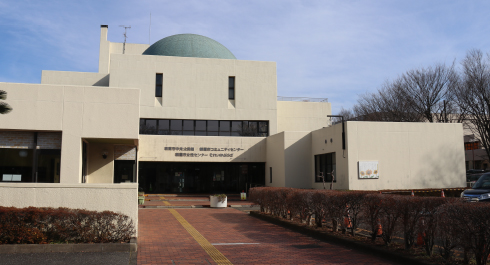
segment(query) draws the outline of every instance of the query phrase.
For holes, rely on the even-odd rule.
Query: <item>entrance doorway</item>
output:
[[[247,189],[252,183],[255,186],[265,185],[265,163],[222,163],[186,162],[139,162],[139,186],[147,193],[237,193]]]

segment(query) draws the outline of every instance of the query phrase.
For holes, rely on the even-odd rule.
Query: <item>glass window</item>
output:
[[[229,132],[230,130],[230,121],[220,121],[220,131],[223,132]]]
[[[326,153],[328,154],[315,155],[315,182],[323,182],[323,177],[325,178],[325,182],[331,182],[332,180],[332,171],[336,176],[336,162],[335,153]],[[334,178],[334,182],[336,182],[336,178]]]
[[[257,136],[258,134],[258,129],[257,122],[253,121],[255,122],[249,122],[248,124],[248,128],[247,128],[249,136]]]
[[[205,131],[206,129],[206,121],[198,120],[197,119],[196,124],[195,130],[198,131]]]
[[[32,175],[33,149],[14,149],[0,148],[0,182],[35,182]]]
[[[170,127],[171,131],[177,131],[182,130],[182,120],[170,120]]]
[[[241,131],[242,127],[242,121],[233,121],[231,122],[232,126],[231,124],[232,127],[231,129],[233,132],[237,132]]]
[[[170,133],[170,129],[169,120],[159,120],[158,123],[158,134],[161,135],[169,135]]]
[[[146,120],[146,125],[147,127],[155,129],[156,127],[157,121],[155,120]]]
[[[230,100],[234,100],[235,98],[235,77],[229,77],[229,98]]]
[[[61,149],[37,149],[38,154],[37,173],[37,182],[46,183],[60,183],[60,169]]]
[[[198,135],[202,136],[206,135],[213,136],[224,136],[247,137],[268,137],[269,121],[238,121],[198,120],[184,120],[152,119],[140,119],[140,134],[157,135]]]
[[[270,167],[270,183],[272,183],[272,167]]]
[[[208,132],[209,132],[213,131],[212,132],[216,131],[217,132],[219,127],[218,126],[218,121],[208,121],[207,124],[207,128]]]
[[[262,133],[267,133],[268,131],[268,122],[259,122],[259,132]]]
[[[156,134],[156,129],[157,121],[155,120],[145,120],[143,125],[142,126],[140,122],[140,134]]]
[[[194,120],[184,120],[183,123],[183,129],[188,131],[191,130],[193,131],[194,129]]]
[[[163,78],[163,74],[158,74],[157,72],[156,76],[155,93],[155,97],[162,97],[162,88]]]

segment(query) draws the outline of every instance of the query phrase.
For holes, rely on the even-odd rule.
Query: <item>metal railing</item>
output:
[[[288,101],[305,102],[328,102],[328,98],[318,98],[300,97],[289,97],[277,96],[277,100],[280,101]]]

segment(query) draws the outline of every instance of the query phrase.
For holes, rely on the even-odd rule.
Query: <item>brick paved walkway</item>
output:
[[[156,195],[150,195],[145,197],[145,201],[144,205],[140,206],[140,208],[155,206],[205,206],[205,207],[210,205],[209,199],[209,195],[195,196],[191,196],[187,197],[183,196],[178,196]],[[241,201],[239,196],[238,195],[234,196],[228,196],[228,205],[237,205],[250,206],[254,204],[249,201]]]
[[[245,213],[235,209],[139,209],[138,264],[217,264],[213,259],[201,246],[189,233],[170,211],[181,216],[210,243],[233,264],[390,264],[395,264],[376,257],[360,253],[341,247],[322,242],[254,218]]]

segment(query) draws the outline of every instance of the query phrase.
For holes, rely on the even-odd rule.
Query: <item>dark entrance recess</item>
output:
[[[134,182],[135,170],[135,161],[133,160],[115,160],[114,163],[114,183]]]
[[[251,184],[254,186],[261,186],[265,185],[265,163],[215,163],[193,162],[139,162],[139,186],[143,189],[145,193],[237,193],[247,189]]]

